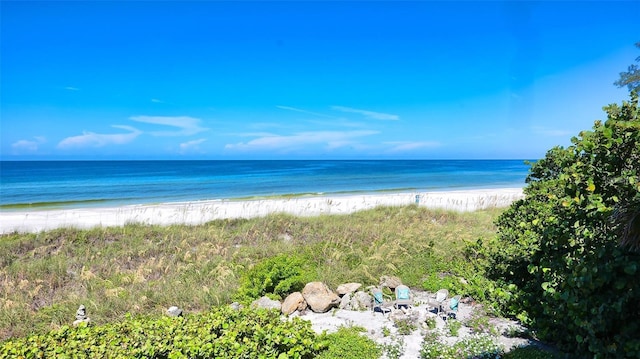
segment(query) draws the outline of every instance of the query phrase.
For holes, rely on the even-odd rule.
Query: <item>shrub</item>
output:
[[[446,327],[450,335],[451,336],[455,336],[457,337],[462,326],[462,323],[456,320],[452,319],[451,319],[446,322]]]
[[[394,321],[394,325],[397,329],[398,330],[398,334],[403,335],[410,335],[413,331],[417,329],[417,325],[412,322],[409,318],[406,319],[402,318],[404,319],[399,319]]]
[[[502,283],[503,292],[508,293],[505,309],[513,314],[526,313],[532,327],[540,338],[553,342],[565,351],[588,357],[635,358],[640,357],[640,312],[637,305],[640,300],[640,255],[633,247],[640,225],[640,120],[637,94],[633,93],[630,102],[605,107],[609,119],[603,124],[597,120],[592,131],[584,131],[572,139],[572,145],[567,148],[556,147],[549,151],[545,158],[532,165],[525,190],[526,198],[514,204],[497,219],[498,237],[486,246],[487,272],[492,278]]]
[[[326,347],[326,342],[318,339],[309,322],[297,319],[282,321],[278,312],[274,311],[245,309],[237,311],[225,306],[206,313],[181,317],[165,317],[158,319],[128,317],[122,322],[99,326],[81,326],[74,328],[66,326],[48,333],[4,342],[0,345],[0,358],[78,357],[105,358],[219,358],[277,358],[281,355],[300,358],[313,358]]]
[[[391,341],[393,342],[382,345],[382,351],[384,355],[384,358],[389,359],[399,359],[403,355],[405,343],[402,337],[396,337]]]
[[[301,290],[305,284],[303,276],[303,268],[304,262],[301,258],[285,254],[281,254],[267,259],[260,262],[246,272],[241,278],[240,285],[236,297],[238,300],[245,301],[259,298],[265,295],[270,295],[276,299],[282,299],[292,292]]]
[[[361,328],[355,327],[340,327],[337,332],[325,335],[326,343],[329,347],[316,358],[321,359],[362,359],[379,358],[382,353],[381,348],[372,340],[362,335]]]
[[[487,335],[475,335],[467,337],[451,346],[436,340],[427,340],[426,337],[420,352],[421,359],[458,359],[460,358],[489,359],[499,358],[504,349],[495,341],[494,337]]]
[[[503,358],[506,359],[554,359],[560,357],[553,353],[534,346],[526,346],[524,347],[518,347],[513,349],[507,353],[504,354]]]

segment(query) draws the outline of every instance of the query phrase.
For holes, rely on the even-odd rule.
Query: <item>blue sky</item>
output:
[[[592,126],[594,120],[606,118],[602,106],[629,98],[627,91],[612,84],[639,54],[633,43],[640,41],[640,1],[448,2],[311,2],[307,1],[261,2],[165,1],[29,2],[1,2],[1,109],[1,158],[6,160],[59,159],[408,159],[541,158],[553,145],[568,145],[570,137]]]

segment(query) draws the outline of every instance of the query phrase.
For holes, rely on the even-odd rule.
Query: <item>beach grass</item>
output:
[[[262,218],[217,220],[198,226],[176,225],[164,226],[131,224],[121,227],[98,228],[89,230],[60,229],[34,234],[8,234],[0,236],[0,339],[45,332],[72,323],[79,304],[84,304],[92,321],[99,324],[120,320],[128,313],[160,316],[173,304],[189,312],[197,312],[232,302],[242,274],[264,259],[281,254],[288,254],[305,260],[306,278],[323,281],[333,288],[342,283],[356,281],[367,285],[377,283],[381,275],[397,275],[411,287],[420,287],[429,276],[436,272],[449,273],[460,270],[451,266],[465,266],[463,251],[467,242],[495,235],[493,222],[503,209],[493,209],[470,212],[437,211],[411,205],[402,207],[382,207],[346,215],[324,215],[312,217],[296,217],[277,213]]]

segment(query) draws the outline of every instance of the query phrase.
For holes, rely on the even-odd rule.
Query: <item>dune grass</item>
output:
[[[330,215],[300,218],[287,215],[274,215],[253,219],[220,220],[197,226],[149,226],[135,225],[87,230],[62,229],[36,234],[12,234],[0,236],[0,340],[35,333],[41,333],[72,323],[78,305],[84,304],[92,321],[99,324],[119,320],[129,313],[161,316],[169,306],[176,305],[192,313],[231,302],[242,274],[261,260],[280,254],[293,254],[306,261],[307,278],[326,282],[332,288],[343,282],[377,283],[381,275],[397,275],[408,285],[418,288],[433,272],[447,272],[447,266],[462,262],[465,243],[495,235],[493,221],[502,210],[496,209],[466,213],[436,211],[414,206],[401,207],[383,207],[347,215]]]

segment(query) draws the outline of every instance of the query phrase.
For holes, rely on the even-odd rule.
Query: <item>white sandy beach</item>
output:
[[[133,223],[164,225],[177,224],[199,224],[218,219],[262,217],[272,213],[286,213],[298,216],[313,216],[325,214],[346,214],[382,206],[400,206],[416,204],[430,208],[460,211],[468,211],[496,207],[506,207],[514,201],[523,197],[522,188],[505,188],[501,189],[466,190],[462,191],[373,194],[265,199],[244,201],[236,200],[222,200],[170,203],[102,208],[89,208],[0,212],[0,233],[23,232],[37,233],[41,231],[68,227],[85,228],[118,226]]]

